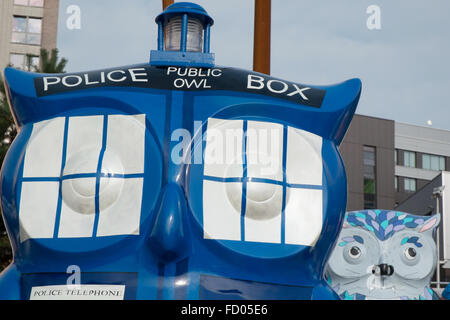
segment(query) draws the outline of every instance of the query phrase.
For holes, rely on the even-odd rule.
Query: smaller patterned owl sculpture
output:
[[[428,216],[417,216],[401,212],[381,210],[353,211],[346,214],[342,230],[326,268],[326,277],[330,285],[341,298],[347,300],[370,300],[374,299],[393,300],[427,300],[438,299],[437,295],[429,286],[436,267],[437,253],[436,244],[433,238],[433,233],[440,221],[440,215]]]

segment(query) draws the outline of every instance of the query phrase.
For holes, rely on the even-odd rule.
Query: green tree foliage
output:
[[[6,97],[5,85],[3,80],[0,75],[0,160],[3,164],[3,160],[10,145],[16,134],[15,126]],[[10,244],[3,223],[3,219],[0,219],[0,270],[2,270],[11,262],[12,258],[12,254]]]
[[[10,264],[12,260],[12,255],[11,248],[8,237],[5,231],[2,231],[2,235],[0,237],[0,272]]]
[[[3,78],[0,75],[0,163],[2,164],[6,154],[17,133],[15,124],[8,104],[5,85]],[[59,54],[57,49],[53,49],[50,53],[45,49],[41,49],[40,54],[40,65],[34,68],[34,72],[45,73],[64,73],[66,65],[68,61],[64,58],[59,59]],[[0,219],[0,271],[4,269],[12,260],[12,254],[10,244],[3,223],[3,219]]]
[[[46,49],[41,49],[40,54],[40,64],[36,69],[35,67],[35,72],[44,73],[64,73],[68,61],[64,58],[59,59],[58,56],[59,54],[58,49],[52,49],[50,54]]]
[[[5,83],[0,75],[0,163],[3,163],[4,156],[5,156],[10,144],[14,138],[16,134],[16,130],[13,118],[11,114],[9,106],[6,97]]]

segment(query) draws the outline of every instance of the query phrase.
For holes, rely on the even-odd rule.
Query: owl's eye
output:
[[[355,246],[354,246],[350,249],[349,253],[350,257],[356,259],[360,257],[361,255],[361,249],[359,247]]]
[[[410,260],[414,260],[416,258],[417,254],[416,250],[414,248],[410,247],[411,248],[406,249],[404,253],[407,259]]]

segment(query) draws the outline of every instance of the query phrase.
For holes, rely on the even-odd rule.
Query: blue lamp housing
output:
[[[185,2],[179,2],[171,5],[163,12],[154,19],[158,25],[158,50],[151,50],[150,64],[153,66],[180,66],[203,67],[213,67],[215,63],[214,53],[210,53],[210,27],[213,25],[214,21],[201,6],[193,3]]]

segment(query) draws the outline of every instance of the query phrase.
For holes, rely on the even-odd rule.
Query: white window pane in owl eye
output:
[[[283,187],[275,184],[261,183],[255,183],[251,182],[247,184],[246,193],[245,231],[245,241],[268,243],[281,243],[281,218],[283,191]]]
[[[296,184],[317,185],[322,185],[322,173],[323,169],[322,160],[322,138],[312,133],[290,127],[288,128],[287,153],[286,176],[288,183]]]
[[[289,191],[289,196],[286,201],[285,218],[285,240],[286,244],[292,244],[310,246],[314,246],[321,232],[323,220],[322,190],[305,189],[295,188],[287,188]]]
[[[62,157],[64,134],[65,118],[62,117],[33,124],[33,130],[27,146],[24,163],[23,177],[59,177],[61,172]]]
[[[107,143],[105,154],[105,158],[111,159],[115,158],[120,159],[124,174],[144,173],[145,145],[145,114],[131,116],[127,115],[112,115],[108,116]],[[110,171],[114,168],[109,168],[110,165],[104,161],[102,168],[102,172],[118,173]]]
[[[67,144],[66,157],[66,162],[64,170],[64,175],[78,174],[83,173],[96,173],[99,159],[100,152],[102,148],[103,126],[103,116],[88,116],[84,117],[69,117]]]
[[[140,224],[143,184],[143,178],[122,179],[118,178],[102,178],[100,185],[100,208],[97,236],[132,235],[139,235],[140,231]]]
[[[204,152],[204,175],[218,177],[242,177],[243,173],[243,156],[242,152],[243,136],[243,120],[226,120],[210,118],[208,120],[206,136],[206,144]]]
[[[263,178],[280,181],[283,181],[283,172],[282,168],[283,162],[283,126],[279,124],[266,122],[248,121],[246,134],[247,142],[247,152],[246,156],[247,162],[247,176],[253,178]]]
[[[203,218],[204,238],[207,239],[234,240],[241,240],[241,212],[242,190],[242,183],[236,183],[234,182],[226,183],[204,180],[203,185]]]
[[[91,237],[93,232],[95,217],[95,200],[96,178],[79,178],[75,179],[64,180],[62,184],[62,200],[60,222],[58,232],[58,238],[68,238]]]
[[[37,238],[53,238],[59,192],[59,182],[23,182],[21,191],[20,200],[19,218],[20,220],[20,241],[22,242],[28,239]]]

